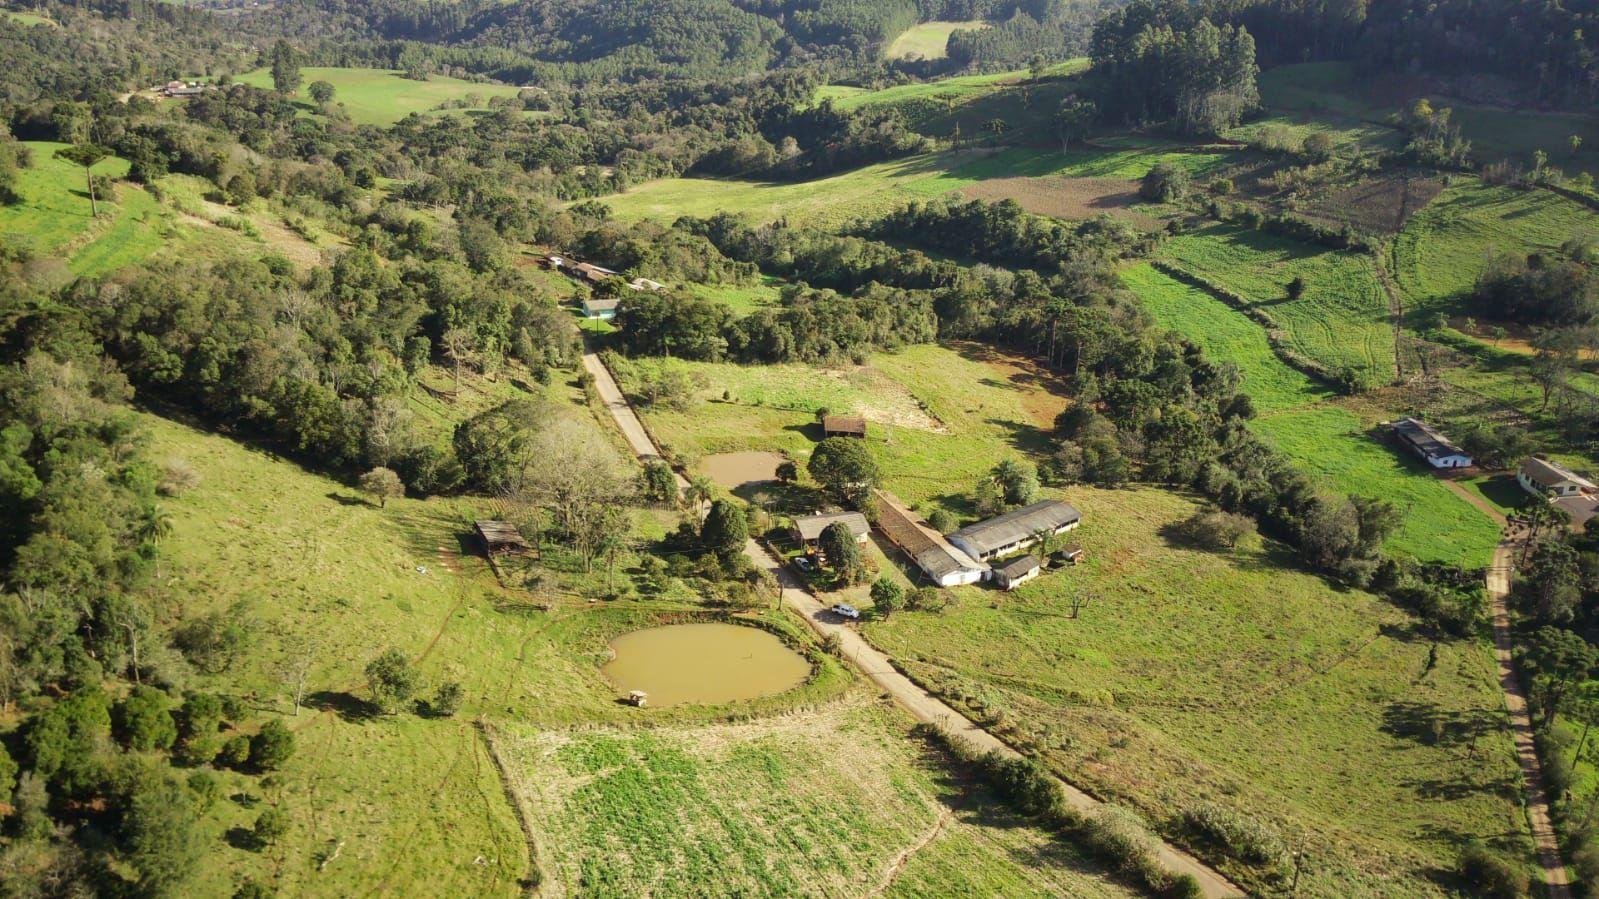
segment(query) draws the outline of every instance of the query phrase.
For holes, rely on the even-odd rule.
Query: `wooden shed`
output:
[[[530,552],[532,548],[515,526],[508,522],[500,520],[476,520],[474,526],[483,541],[487,553],[491,556],[506,554],[520,554]]]
[[[866,438],[866,419],[862,416],[825,415],[822,422],[823,434],[824,438],[837,437],[845,437]]]

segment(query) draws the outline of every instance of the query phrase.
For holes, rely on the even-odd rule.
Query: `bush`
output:
[[[1527,895],[1529,884],[1528,876],[1516,866],[1478,841],[1473,841],[1461,852],[1457,870],[1460,877],[1470,894],[1495,899],[1517,899]]]
[[[294,738],[292,732],[279,719],[273,719],[266,722],[258,733],[249,742],[249,756],[256,768],[265,771],[278,769],[292,757],[294,750]]]
[[[1283,863],[1289,852],[1281,838],[1273,829],[1256,819],[1222,806],[1206,802],[1190,806],[1183,811],[1182,818],[1187,828],[1203,839],[1209,841],[1236,859],[1256,866],[1277,866]]]
[[[458,712],[464,697],[464,691],[460,683],[452,681],[441,685],[437,691],[434,698],[430,704],[430,710],[433,715],[439,717],[452,717]]]
[[[287,832],[289,824],[287,816],[276,808],[267,808],[257,819],[251,831],[251,842],[258,851],[274,844]]]
[[[162,462],[157,489],[164,496],[173,497],[181,495],[199,486],[202,480],[200,473],[191,463],[180,457],[171,457]]]
[[[166,694],[150,686],[142,685],[135,687],[128,697],[117,704],[113,717],[116,735],[131,750],[146,751],[169,748],[177,738],[177,729],[169,710]]]
[[[251,741],[249,735],[237,734],[226,740],[223,744],[219,758],[230,767],[241,768],[249,761],[251,749]]]
[[[936,530],[944,534],[948,534],[959,528],[959,521],[953,514],[946,509],[941,507],[934,510],[928,518],[928,523]]]
[[[1183,198],[1188,191],[1191,183],[1191,177],[1187,170],[1165,162],[1153,166],[1140,182],[1139,194],[1141,198],[1151,202],[1174,202]]]
[[[1235,513],[1215,511],[1200,511],[1177,526],[1178,533],[1185,541],[1204,548],[1215,550],[1232,549],[1242,539],[1256,531],[1255,522],[1247,516]]]

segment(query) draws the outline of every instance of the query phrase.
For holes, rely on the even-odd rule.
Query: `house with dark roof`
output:
[[[904,552],[933,583],[944,587],[975,583],[985,576],[988,568],[948,541],[945,537],[914,513],[892,494],[882,490],[875,490],[878,503],[878,527],[889,540]]]
[[[1472,466],[1472,457],[1463,450],[1449,441],[1433,427],[1415,418],[1407,418],[1391,423],[1390,427],[1399,442],[1409,448],[1434,468],[1463,468]]]
[[[1009,591],[1040,574],[1042,567],[1041,560],[1030,554],[1025,554],[992,567],[991,578],[999,588]]]
[[[823,417],[822,425],[824,438],[837,437],[846,437],[865,438],[867,429],[866,420],[863,416],[855,416],[833,415],[829,414]]]
[[[1541,456],[1530,456],[1518,465],[1517,480],[1524,489],[1536,496],[1548,498],[1560,498],[1578,496],[1599,491],[1599,486],[1561,465]]]
[[[1057,500],[1043,500],[962,528],[949,535],[949,541],[974,559],[985,560],[1003,557],[1021,550],[1037,542],[1042,534],[1059,534],[1076,528],[1081,522],[1081,513],[1071,505]]]

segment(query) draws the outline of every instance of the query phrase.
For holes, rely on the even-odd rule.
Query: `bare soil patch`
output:
[[[1071,404],[1066,378],[1032,359],[1002,352],[980,344],[962,341],[953,344],[963,356],[983,362],[1020,390],[1022,407],[1038,428],[1048,431],[1053,429],[1058,418]]]
[[[1138,200],[1138,181],[1114,178],[1073,178],[1049,176],[1045,177],[1016,177],[985,180],[959,190],[966,199],[1000,200],[1013,199],[1029,212],[1064,219],[1086,219],[1102,214],[1110,214],[1144,228],[1157,228],[1160,222],[1152,216],[1130,209]]]
[[[781,453],[758,451],[745,451],[710,455],[701,459],[697,467],[720,486],[731,489],[750,484],[768,483],[777,480],[777,467],[787,459]]]
[[[1397,233],[1408,219],[1430,203],[1444,188],[1440,178],[1412,177],[1401,172],[1363,181],[1332,193],[1309,204],[1304,211],[1308,218],[1335,224],[1347,223],[1367,233]]]

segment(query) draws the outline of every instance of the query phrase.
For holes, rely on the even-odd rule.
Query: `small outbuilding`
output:
[[[476,520],[474,526],[483,542],[489,557],[506,554],[523,554],[531,551],[532,547],[513,524],[500,520]]]
[[[1084,551],[1081,545],[1077,544],[1069,544],[1056,551],[1055,556],[1061,561],[1067,564],[1075,566],[1084,558]]]
[[[1472,456],[1448,440],[1438,430],[1415,418],[1406,418],[1392,423],[1390,427],[1398,440],[1434,468],[1441,469],[1470,467],[1473,462]]]
[[[1517,481],[1524,489],[1536,496],[1548,498],[1562,498],[1579,496],[1599,492],[1599,488],[1594,483],[1559,464],[1540,456],[1531,456],[1521,462],[1518,468]]]
[[[1032,554],[1025,554],[991,568],[991,578],[997,587],[1008,591],[1014,589],[1023,583],[1036,577],[1041,573],[1042,561]]]
[[[823,416],[822,425],[824,438],[839,437],[865,438],[867,430],[866,419],[862,416],[854,416],[832,415]]]

